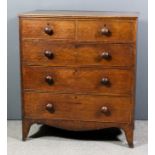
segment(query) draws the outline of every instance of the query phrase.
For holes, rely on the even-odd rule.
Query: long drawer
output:
[[[84,65],[111,66],[133,66],[134,62],[134,55],[133,46],[129,44],[91,44],[69,43],[68,44],[62,43],[54,43],[50,41],[30,40],[27,40],[23,41],[22,53],[23,57],[23,63],[34,65],[58,66],[80,65]]]
[[[112,97],[106,96],[84,95],[78,95],[62,94],[40,93],[24,93],[24,102],[26,103],[24,106],[24,112],[25,118],[38,119],[55,119],[76,120],[90,121],[109,122],[129,122],[131,119],[131,113],[132,105],[129,97]]]
[[[26,90],[39,90],[44,91],[65,92],[79,92],[84,93],[88,92],[97,93],[104,93],[102,94],[115,93],[130,94],[132,91],[132,85],[133,77],[132,70],[123,69],[101,68],[86,68],[64,67],[41,67],[29,66],[25,66],[23,69],[23,77],[24,83],[23,83],[25,91]]]

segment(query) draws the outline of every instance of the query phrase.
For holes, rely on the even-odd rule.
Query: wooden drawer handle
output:
[[[107,27],[103,27],[101,30],[101,34],[104,35],[108,36],[109,34],[110,36],[110,31]]]
[[[103,77],[105,78],[102,78],[101,83],[103,85],[109,85],[110,83],[109,79],[107,77]]]
[[[101,111],[102,113],[107,115],[110,114],[110,109],[109,111],[108,107],[104,106],[102,108],[101,106]]]
[[[49,59],[53,59],[54,57],[54,53],[51,51],[46,50],[44,53],[45,56]]]
[[[107,60],[108,59],[112,58],[111,57],[110,53],[108,52],[103,52],[101,55],[102,58]]]
[[[52,35],[53,34],[53,30],[50,26],[46,26],[44,29],[44,32],[49,35]]]
[[[49,75],[45,77],[45,81],[50,85],[52,85],[54,82],[53,78],[51,78],[53,77]]]
[[[54,107],[53,104],[49,103],[47,104],[46,105],[46,110],[51,113],[55,112],[54,111]]]

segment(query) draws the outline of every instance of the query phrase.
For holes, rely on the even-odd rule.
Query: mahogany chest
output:
[[[135,83],[136,61],[136,43],[137,21],[137,17],[136,13],[102,12],[58,11],[33,11],[35,12],[24,13],[19,16],[20,28],[20,42],[21,76],[22,100],[23,126],[23,141],[27,138],[30,127],[33,123],[40,123],[50,125],[56,127],[75,131],[92,130],[113,127],[117,127],[124,130],[129,146],[133,147],[134,110],[135,104]]]

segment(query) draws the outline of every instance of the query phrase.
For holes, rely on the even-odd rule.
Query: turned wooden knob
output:
[[[110,57],[111,57],[109,52],[103,52],[101,55],[102,58],[105,59],[110,59]]]
[[[52,59],[54,56],[53,52],[51,51],[46,50],[44,53],[44,54],[48,59]]]
[[[53,34],[53,30],[50,26],[46,26],[44,29],[44,32],[49,35],[52,35]]]
[[[47,104],[46,105],[46,110],[52,113],[54,112],[54,108],[53,104],[49,103]]]
[[[108,78],[106,77],[104,77],[103,79],[102,77],[101,84],[106,85],[108,85],[110,82]]]
[[[53,76],[48,75],[45,77],[45,81],[50,85],[52,85],[54,82],[53,78],[51,77]]]
[[[103,27],[101,30],[101,34],[104,35],[109,35],[110,34],[110,30],[106,27]]]
[[[105,114],[109,113],[109,111],[108,107],[104,106],[102,107],[101,108],[101,112]]]

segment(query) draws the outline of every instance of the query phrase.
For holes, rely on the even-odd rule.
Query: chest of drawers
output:
[[[137,15],[133,13],[95,12],[56,11],[35,11],[20,15],[20,44],[21,66],[22,103],[23,123],[23,141],[27,138],[30,127],[33,123],[41,123],[68,130],[78,131],[99,129],[113,127],[120,128],[124,130],[129,146],[133,147],[134,110],[135,102],[135,82],[136,60],[136,42],[137,20]]]

